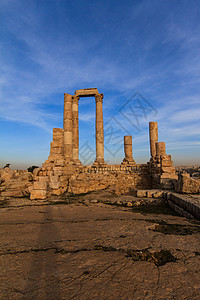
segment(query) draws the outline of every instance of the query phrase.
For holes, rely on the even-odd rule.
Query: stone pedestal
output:
[[[125,165],[136,165],[136,163],[132,156],[132,136],[124,136],[124,148],[125,158],[123,160],[122,164]]]
[[[72,157],[73,163],[77,165],[81,165],[81,163],[79,159],[79,122],[78,109],[78,105],[79,97],[77,96],[72,96]]]
[[[104,139],[103,120],[103,110],[102,106],[103,100],[103,94],[97,94],[99,95],[95,95],[96,107],[96,159],[94,163],[94,165],[106,165],[105,161],[104,160]]]
[[[158,129],[157,122],[149,122],[149,130],[150,146],[150,150],[151,156],[153,159],[156,155],[156,145],[155,145],[158,140]]]
[[[64,118],[63,122],[64,134],[64,152],[65,162],[67,163],[71,161],[72,161],[72,95],[65,93],[64,96]]]

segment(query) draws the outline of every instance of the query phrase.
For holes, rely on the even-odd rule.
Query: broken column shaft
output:
[[[162,155],[166,155],[165,144],[165,142],[156,142],[156,156],[159,157]]]
[[[149,122],[149,133],[150,143],[150,147],[151,157],[155,157],[156,155],[156,145],[155,145],[158,140],[158,129],[157,122]]]
[[[124,136],[124,149],[125,157],[122,163],[123,164],[134,165],[136,164],[134,158],[133,160],[132,151],[132,136]]]

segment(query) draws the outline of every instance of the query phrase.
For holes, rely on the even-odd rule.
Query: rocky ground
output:
[[[159,299],[200,299],[200,222],[196,220],[188,220],[175,214],[166,205],[163,199],[141,199],[130,196],[117,196],[107,191],[93,192],[86,195],[55,197],[45,200],[32,201],[27,198],[3,198],[0,203],[0,299]]]

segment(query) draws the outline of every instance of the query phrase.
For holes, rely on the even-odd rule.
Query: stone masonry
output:
[[[150,121],[149,126],[150,147],[151,157],[149,164],[148,162],[149,168],[149,172],[151,177],[152,183],[152,187],[154,188],[173,189],[173,181],[178,179],[177,175],[175,173],[175,169],[173,166],[173,162],[171,159],[171,155],[166,155],[165,144],[164,142],[158,142],[158,129],[157,122],[151,122]]]

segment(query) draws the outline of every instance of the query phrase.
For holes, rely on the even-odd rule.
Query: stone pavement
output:
[[[144,208],[122,207],[97,202],[101,195],[96,193],[86,196],[81,196],[72,201],[56,199],[50,203],[38,201],[29,206],[8,206],[0,209],[0,299],[137,299],[200,299],[200,222],[183,218],[172,214],[168,214],[149,213]],[[104,200],[109,202],[109,196],[103,195]],[[118,200],[125,200],[126,196],[119,196]],[[126,199],[130,202],[131,196]]]

